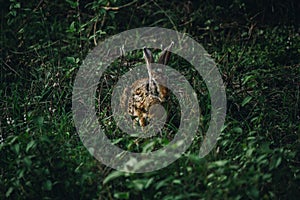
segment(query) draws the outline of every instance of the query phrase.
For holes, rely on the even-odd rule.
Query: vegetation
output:
[[[0,199],[198,199],[298,199],[300,192],[300,58],[299,18],[300,6],[297,0],[274,0],[260,1],[256,0],[202,1],[184,1],[90,0],[86,1],[72,0],[61,1],[55,0],[26,1],[10,0],[1,3],[0,44],[1,48],[0,75]],[[138,174],[120,172],[105,166],[91,156],[80,140],[76,132],[72,117],[72,86],[77,71],[88,52],[106,38],[126,30],[146,26],[154,26],[163,27],[187,33],[201,44],[212,55],[226,84],[227,102],[227,117],[222,133],[214,150],[204,158],[198,158],[199,145],[201,134],[208,128],[206,123],[209,119],[209,95],[201,78],[193,79],[193,70],[179,58],[173,57],[170,65],[185,75],[197,92],[200,100],[199,105],[202,109],[202,123],[199,129],[199,136],[181,158],[166,168],[153,172]],[[107,110],[100,110],[98,115],[108,135],[122,148],[140,152],[149,147],[148,140],[144,141],[145,145],[135,146],[135,140],[115,131],[115,125],[111,118],[107,119],[110,104],[104,104]],[[119,71],[117,63],[107,70],[105,76],[100,81],[99,86],[104,92],[98,95],[111,95],[112,86],[116,81],[116,77],[128,70],[124,65]],[[128,53],[127,59],[132,62],[142,62],[141,52]],[[163,145],[167,142],[163,139],[156,139],[150,146],[150,151]],[[177,67],[179,63],[184,64],[182,68]]]

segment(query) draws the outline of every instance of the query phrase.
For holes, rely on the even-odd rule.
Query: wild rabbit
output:
[[[156,104],[161,104],[165,102],[169,94],[169,90],[163,84],[166,80],[158,73],[160,72],[155,72],[152,68],[152,63],[154,63],[154,59],[152,54],[150,50],[144,47],[143,51],[144,59],[145,59],[148,73],[148,77],[146,78],[140,79],[136,81],[129,87],[125,89],[122,98],[126,101],[122,101],[123,106],[127,111],[129,115],[130,115],[138,121],[141,127],[145,127],[150,122],[153,117],[153,113],[150,108],[152,106]],[[163,50],[157,62],[159,64],[167,65],[171,54],[170,50],[174,43],[172,42],[168,47]]]

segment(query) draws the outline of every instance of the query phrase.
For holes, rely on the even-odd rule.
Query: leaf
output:
[[[247,76],[243,79],[242,84],[244,85],[245,84],[250,80],[255,78],[255,76],[254,75],[251,75]]]
[[[225,166],[228,162],[228,160],[221,160],[219,161],[215,161],[214,164],[219,167]]]
[[[23,160],[24,163],[28,168],[31,167],[32,163],[31,158],[27,156],[27,158],[26,156]]]
[[[150,142],[143,147],[143,151],[141,152],[145,153],[150,152],[154,149],[155,145],[155,141],[152,141]]]
[[[160,181],[155,185],[155,189],[158,190],[163,187],[168,186],[170,181],[174,178],[170,176],[169,177]]]
[[[49,144],[51,143],[50,138],[49,140],[48,136],[44,135],[43,134],[40,138],[41,141]]]
[[[77,60],[73,57],[66,57],[66,61],[70,63],[75,63],[76,61]]]
[[[19,136],[13,136],[6,138],[9,140],[8,144],[11,145],[17,140]]]
[[[48,191],[52,190],[52,182],[49,180],[47,180],[44,184],[44,189]]]
[[[37,125],[38,127],[42,127],[42,126],[44,122],[44,117],[43,116],[39,116],[35,118],[34,121]]]
[[[224,167],[229,161],[227,160],[220,160],[218,161],[217,161],[210,163],[208,167],[209,169],[214,168]]]
[[[172,181],[174,182],[172,183],[177,184],[181,184],[182,183],[180,179],[176,179]]]
[[[36,143],[35,140],[32,140],[27,144],[25,152],[26,151],[27,152],[34,146],[35,146]]]
[[[251,101],[253,97],[251,96],[247,96],[249,97],[246,97],[243,101],[241,105],[243,107]]]
[[[235,127],[231,130],[233,130],[233,132],[237,133],[242,134],[243,132],[242,128],[238,127]]]
[[[80,171],[80,169],[84,164],[82,161],[76,168],[74,171],[75,173],[79,173]]]
[[[129,199],[129,192],[117,192],[119,193],[115,193],[114,196],[116,199]]]
[[[68,32],[72,33],[76,31],[75,25],[75,21],[73,21],[70,25]]]
[[[119,143],[123,140],[123,138],[119,138],[112,141],[113,146],[114,145],[115,145]]]
[[[78,2],[77,1],[67,0],[66,0],[67,4],[68,2],[69,4],[72,8],[77,8],[78,4]]]
[[[246,157],[250,157],[249,158],[254,154],[252,153],[256,151],[255,150],[254,148],[249,148],[246,152]]]
[[[282,157],[274,156],[273,156],[270,163],[270,169],[273,170],[271,169],[275,169],[281,164],[282,160]]]
[[[130,183],[132,183],[132,187],[136,190],[141,191],[144,189],[145,181],[146,180],[140,179],[136,180],[134,180]]]
[[[144,187],[145,189],[149,188],[149,187],[152,183],[154,180],[153,176],[152,178],[149,179],[146,183]]]
[[[105,184],[119,177],[121,177],[125,175],[125,172],[118,171],[114,171],[111,173],[104,179],[103,184]]]
[[[259,197],[259,190],[253,186],[252,186],[248,192],[247,190],[248,195],[253,198],[256,199]]]
[[[19,169],[16,174],[17,174],[17,178],[19,179],[23,178],[25,173],[25,169],[23,168],[21,169]]]
[[[9,188],[5,194],[6,197],[9,197],[13,191],[14,190],[13,187],[9,187]]]
[[[20,144],[16,143],[18,144],[16,144],[12,146],[12,150],[17,154],[19,154],[20,150]]]

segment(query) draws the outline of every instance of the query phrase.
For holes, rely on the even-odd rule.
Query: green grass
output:
[[[247,2],[242,0],[223,2],[173,1],[169,3],[161,1],[108,1],[90,1],[86,3],[71,0],[66,2],[48,1],[20,3],[12,0],[1,5],[0,44],[1,59],[0,64],[0,199],[165,199],[296,199],[300,194],[299,156],[300,142],[299,106],[300,80],[300,51],[299,20],[295,17],[299,10],[296,1]],[[92,157],[82,143],[76,131],[72,116],[72,89],[75,76],[86,55],[94,46],[110,36],[125,30],[146,26],[159,26],[187,33],[201,44],[212,56],[216,62],[226,87],[227,103],[227,114],[225,124],[216,146],[210,154],[201,160],[198,156],[199,148],[210,119],[209,95],[204,83],[187,62],[175,56],[171,58],[170,66],[182,73],[189,81],[197,93],[201,110],[201,122],[197,136],[191,146],[180,159],[163,169],[149,173],[137,174],[123,173],[105,166]],[[105,73],[105,77],[100,79],[98,88],[103,92],[97,94],[104,100],[101,105],[104,109],[98,112],[99,120],[105,129],[107,136],[122,148],[138,152],[153,150],[167,144],[172,137],[166,133],[163,138],[144,140],[137,145],[132,138],[118,130],[111,116],[110,99],[112,88],[118,77],[128,71],[128,67],[120,66],[120,61],[116,61]],[[141,52],[128,52],[126,59],[132,67],[143,62]]]

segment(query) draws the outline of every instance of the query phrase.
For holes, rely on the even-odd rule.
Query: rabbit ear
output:
[[[152,80],[152,72],[151,63],[155,62],[154,61],[153,55],[152,54],[150,50],[146,48],[143,48],[143,52],[146,63],[148,73],[149,79],[149,85],[151,84]]]
[[[170,45],[163,50],[158,60],[158,63],[161,64],[166,65],[168,62],[170,58],[171,53],[170,50],[174,44],[173,40]]]
[[[150,50],[146,48],[143,48],[143,52],[144,58],[147,64],[147,66],[154,62],[153,56]]]

